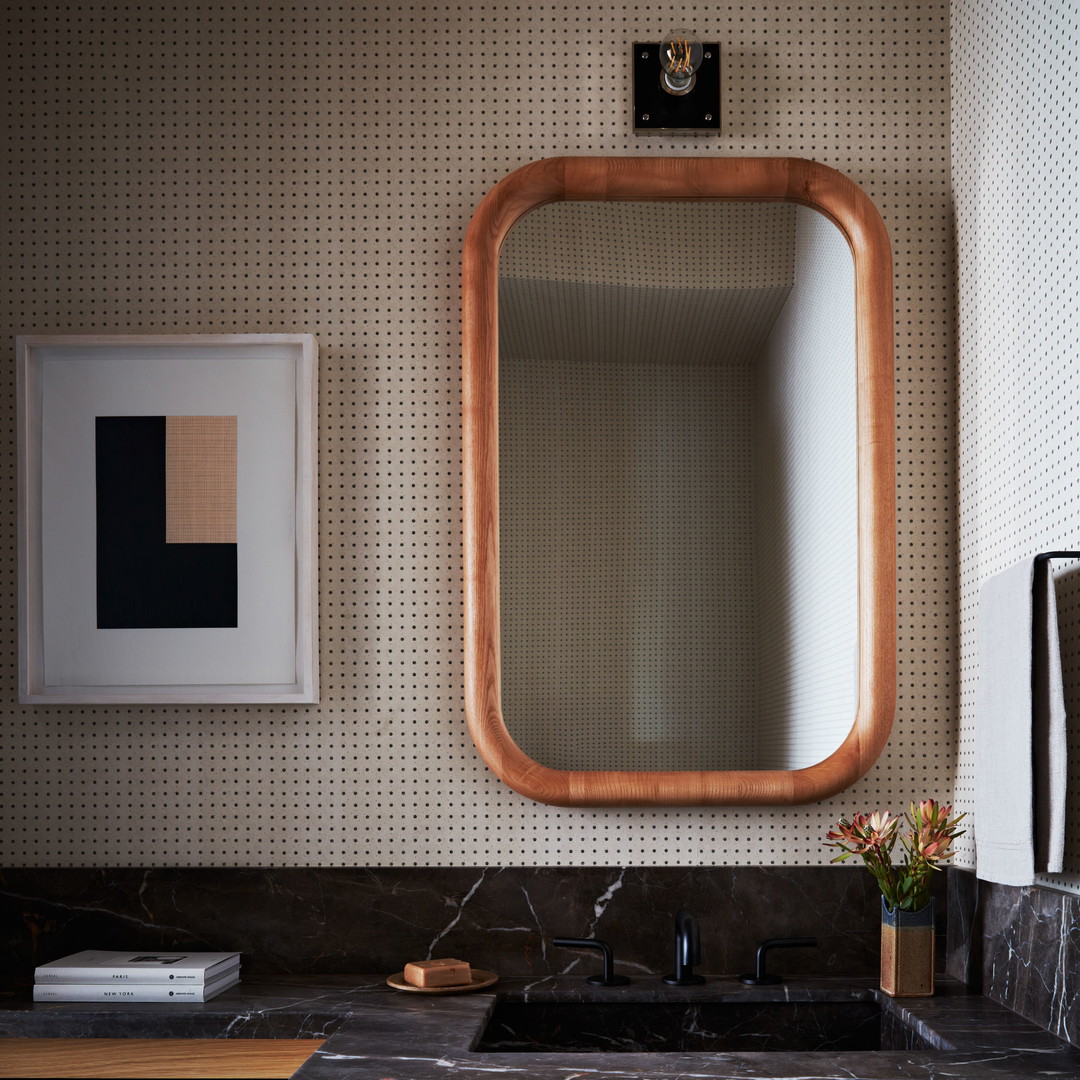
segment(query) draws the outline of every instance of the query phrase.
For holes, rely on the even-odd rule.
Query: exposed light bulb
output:
[[[703,46],[693,30],[677,28],[666,34],[660,45],[660,61],[663,70],[660,79],[661,85],[666,92],[675,95],[687,94],[693,87],[696,80],[696,72],[703,60]]]

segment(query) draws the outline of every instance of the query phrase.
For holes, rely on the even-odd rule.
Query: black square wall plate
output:
[[[633,44],[634,128],[636,134],[647,135],[666,133],[715,134],[720,133],[720,49],[717,43],[703,43],[704,55],[693,89],[681,96],[670,94],[661,87],[660,42]]]

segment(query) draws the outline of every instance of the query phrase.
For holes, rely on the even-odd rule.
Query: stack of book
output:
[[[34,1001],[204,1002],[239,983],[240,954],[235,952],[177,952],[163,953],[86,950],[35,968]]]

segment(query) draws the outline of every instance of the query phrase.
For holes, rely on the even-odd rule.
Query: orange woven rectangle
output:
[[[237,418],[233,416],[166,416],[166,543],[236,543],[237,469]]]

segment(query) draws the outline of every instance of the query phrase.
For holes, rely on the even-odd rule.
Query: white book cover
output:
[[[164,984],[177,982],[203,984],[219,977],[240,964],[240,954],[236,952],[153,952],[149,950],[138,952],[85,950],[37,967],[35,973],[35,983],[93,983],[126,982]]]
[[[35,984],[33,994],[33,1001],[104,1002],[204,1002],[239,983],[239,975],[235,969],[222,977],[205,984],[174,984],[130,983],[119,985],[111,983],[98,984],[84,983],[55,983]]]

